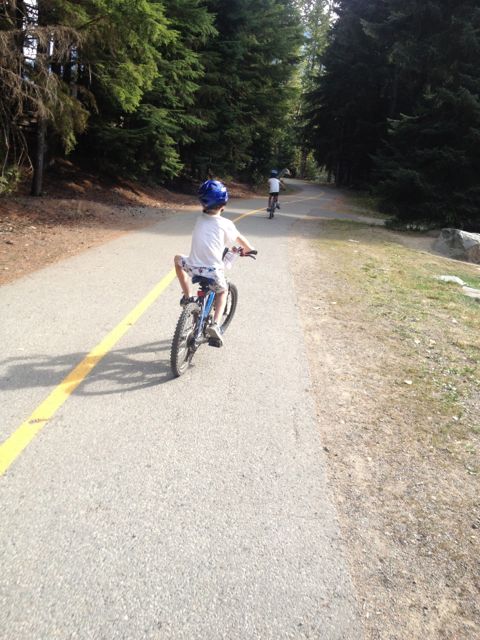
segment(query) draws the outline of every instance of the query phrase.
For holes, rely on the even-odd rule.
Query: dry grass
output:
[[[431,434],[435,441],[443,446],[447,441],[452,448],[477,435],[480,427],[479,405],[471,401],[480,397],[480,305],[463,294],[460,286],[439,281],[435,278],[440,275],[456,275],[473,287],[480,288],[480,269],[476,266],[452,261],[424,252],[420,252],[399,244],[399,236],[386,230],[338,221],[325,226],[321,239],[317,240],[321,252],[330,255],[362,299],[362,312],[379,327],[384,327],[386,341],[400,354],[407,358],[409,363],[405,378],[410,380],[422,403],[417,402],[417,409],[440,417],[439,429]],[[402,241],[408,245],[408,236],[404,235]],[[479,472],[477,467],[470,472]]]
[[[304,238],[291,245],[298,260],[299,302],[302,309],[322,435],[328,454],[330,474],[350,555],[351,569],[360,596],[367,638],[391,639],[446,638],[458,640],[480,638],[479,547],[480,517],[479,490],[480,404],[480,305],[462,294],[460,287],[439,282],[434,276],[454,274],[480,289],[479,267],[454,262],[409,248],[412,238],[380,228],[347,222],[333,221],[301,225]]]

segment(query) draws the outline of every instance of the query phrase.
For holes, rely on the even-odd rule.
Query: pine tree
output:
[[[93,151],[100,167],[115,175],[119,174],[137,178],[164,179],[176,176],[181,171],[180,147],[190,141],[190,131],[203,123],[192,112],[193,98],[203,71],[196,48],[215,32],[212,26],[212,18],[199,0],[167,0],[160,2],[150,1],[144,3],[146,9],[152,15],[155,27],[150,38],[133,28],[132,37],[137,38],[140,50],[148,54],[148,69],[140,68],[132,74],[132,67],[137,56],[132,57],[130,45],[125,50],[125,73],[127,78],[115,76],[114,62],[118,55],[115,49],[110,47],[103,54],[106,60],[94,89],[99,105],[99,115],[94,117],[88,135],[82,142],[80,151],[88,157]],[[121,23],[132,25],[132,21],[123,19]]]
[[[185,159],[191,173],[199,178],[210,172],[226,175],[260,176],[270,166],[278,133],[284,124],[288,113],[292,87],[291,82],[301,40],[299,16],[294,4],[288,0],[208,0],[207,5],[210,11],[216,15],[215,24],[218,34],[202,51],[202,61],[206,74],[196,98],[197,116],[208,124],[195,132],[195,141],[185,152]]]
[[[301,177],[306,177],[308,158],[312,156],[309,143],[310,131],[310,125],[308,118],[309,103],[306,97],[315,89],[318,78],[322,72],[322,56],[327,45],[334,14],[335,4],[334,0],[297,0],[297,4],[301,17],[304,33],[304,40],[301,60],[298,71],[300,87],[298,99],[295,111],[291,120],[290,133],[291,140],[299,147],[299,173]]]
[[[20,165],[24,157],[33,156],[32,147],[36,147],[32,193],[37,196],[41,191],[43,172],[43,162],[48,126],[62,141],[67,149],[76,134],[84,129],[87,114],[82,105],[71,96],[68,88],[57,70],[67,63],[72,49],[79,46],[83,35],[72,26],[62,21],[63,2],[52,0],[29,1],[25,0],[12,0],[0,6],[0,79],[3,91],[0,97],[0,126],[2,130],[2,176],[12,167]],[[28,145],[29,130],[36,128],[36,145]]]
[[[351,0],[339,3],[337,10],[339,17],[331,32],[329,44],[322,59],[322,70],[317,79],[316,86],[307,96],[306,128],[310,145],[319,164],[335,175],[336,185],[364,184],[369,182],[372,170],[372,154],[376,152],[387,130],[387,116],[389,112],[391,75],[387,53],[383,44],[372,29],[370,25],[384,22],[388,13],[387,3],[382,0]]]
[[[417,3],[410,2],[398,7],[394,16],[402,61],[402,74],[411,66],[416,95],[413,107],[398,118],[391,121],[389,135],[383,151],[376,157],[381,179],[380,190],[386,205],[405,221],[418,221],[430,224],[463,226],[480,229],[480,65],[480,8],[474,0],[453,1],[429,2],[419,7]],[[410,38],[401,38],[401,33],[409,32]]]

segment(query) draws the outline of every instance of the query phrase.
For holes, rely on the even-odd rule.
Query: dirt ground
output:
[[[407,292],[394,288],[392,272],[399,269],[398,283],[409,279],[407,261],[421,260],[422,268],[448,269],[447,261],[417,251],[430,249],[430,238],[410,238],[379,229],[338,223],[299,222],[290,243],[292,268],[295,276],[321,435],[327,457],[330,486],[336,503],[349,564],[359,599],[366,640],[480,639],[480,505],[478,497],[478,408],[480,399],[478,373],[478,335],[467,322],[478,322],[478,308],[468,301],[437,298],[423,283],[418,285],[418,304],[415,308]],[[478,267],[464,267],[474,277]],[[396,263],[380,257],[396,255]],[[453,370],[454,382],[445,377]],[[451,350],[459,345],[458,358]],[[442,352],[443,339],[450,341]],[[398,294],[398,306],[391,298]]]

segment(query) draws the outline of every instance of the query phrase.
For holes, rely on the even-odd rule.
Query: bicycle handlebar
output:
[[[249,257],[255,260],[258,253],[258,251],[256,250],[252,250],[248,252],[244,252],[246,251],[242,248],[240,252],[241,257]]]

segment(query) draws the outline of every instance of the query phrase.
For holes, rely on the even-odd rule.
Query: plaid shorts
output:
[[[179,256],[179,260],[177,260],[177,264],[191,277],[200,276],[211,280],[210,289],[218,293],[228,290],[228,285],[223,268],[216,267],[194,266],[189,264],[186,256]]]

